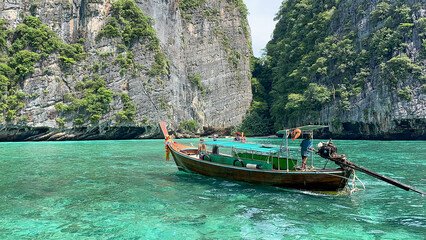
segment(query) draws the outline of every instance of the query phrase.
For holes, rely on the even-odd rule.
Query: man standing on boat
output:
[[[311,134],[307,134],[305,137],[305,139],[301,142],[300,146],[301,146],[302,166],[302,171],[306,171],[308,157],[310,156],[310,151],[314,150],[313,145],[312,138]]]
[[[199,159],[201,159],[202,160],[204,155],[205,155],[207,151],[206,146],[204,143],[204,139],[202,138],[201,137],[200,142],[198,146]]]
[[[219,147],[217,145],[213,145],[212,149],[212,153],[215,154],[219,154]],[[217,141],[217,135],[215,134],[213,138],[213,141]]]

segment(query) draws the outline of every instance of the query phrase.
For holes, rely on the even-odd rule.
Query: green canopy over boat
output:
[[[244,143],[240,142],[222,141],[209,141],[211,142],[206,142],[203,144],[210,146],[215,146],[222,147],[233,148],[237,150],[243,150],[260,152],[269,153],[276,153],[280,151],[280,147],[276,146],[271,146],[260,144]]]

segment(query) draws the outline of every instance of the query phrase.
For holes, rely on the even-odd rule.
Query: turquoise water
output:
[[[165,162],[163,140],[140,140],[132,141],[37,142],[11,143],[0,143],[0,239],[424,239],[426,232],[425,196],[397,188],[361,173],[357,173],[366,186],[366,190],[359,191],[351,195],[341,196],[295,191],[212,178],[177,171],[173,161]],[[339,153],[345,153],[350,160],[426,192],[426,141],[342,141],[335,140]],[[249,139],[267,143],[278,141],[266,139]]]

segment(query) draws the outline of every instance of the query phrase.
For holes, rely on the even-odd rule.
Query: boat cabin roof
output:
[[[280,151],[280,147],[278,146],[270,146],[262,144],[244,143],[240,142],[224,141],[213,141],[209,142],[205,142],[205,145],[212,146],[217,145],[215,146],[221,147],[234,148],[238,150],[254,151],[258,152],[273,153]]]
[[[324,128],[328,128],[328,126],[324,125],[305,125],[307,126],[296,127],[299,129],[303,131],[311,131]],[[286,130],[290,130],[289,131],[296,129],[297,128],[290,128],[292,129],[287,129],[281,130],[276,133],[281,134],[285,134]]]

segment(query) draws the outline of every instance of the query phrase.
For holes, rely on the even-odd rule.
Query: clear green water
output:
[[[363,181],[368,189],[346,196],[340,196],[294,191],[211,178],[177,171],[173,161],[165,162],[163,140],[142,140],[138,141],[111,141],[16,143],[0,143],[0,239],[424,239],[426,235],[425,198],[419,194],[402,190],[361,173],[357,174]],[[340,153],[345,153],[349,159],[363,166],[387,175],[426,192],[426,141],[336,141]],[[258,141],[269,142],[274,140],[254,139]]]

